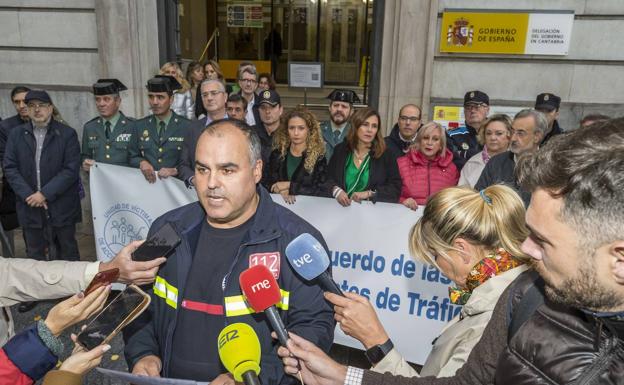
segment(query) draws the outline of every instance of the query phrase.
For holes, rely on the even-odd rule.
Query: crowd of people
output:
[[[99,115],[84,125],[81,146],[76,132],[63,121],[47,91],[15,87],[10,95],[18,114],[0,122],[0,152],[3,172],[2,223],[6,230],[22,227],[28,257],[37,261],[0,259],[6,265],[7,283],[0,292],[7,327],[1,331],[6,342],[13,334],[7,306],[20,301],[19,311],[28,311],[37,300],[64,297],[83,289],[98,270],[118,266],[124,283],[153,284],[150,309],[124,330],[125,354],[131,373],[202,380],[217,384],[234,383],[220,364],[214,342],[223,324],[245,321],[257,331],[263,351],[261,380],[268,384],[290,384],[298,380],[285,374],[302,376],[306,384],[426,384],[551,383],[618,383],[624,368],[624,315],[624,214],[624,121],[600,115],[585,116],[577,129],[567,134],[558,124],[561,99],[550,92],[537,95],[535,105],[512,116],[489,114],[490,98],[484,91],[467,91],[464,97],[465,125],[451,129],[424,120],[419,105],[403,105],[388,136],[384,137],[380,113],[371,107],[354,108],[360,100],[354,90],[336,89],[328,97],[329,120],[320,122],[312,112],[300,107],[285,112],[271,74],[258,74],[252,62],[241,62],[236,86],[226,85],[217,61],[189,64],[185,76],[178,63],[166,63],[146,85],[151,114],[136,120],[121,113],[121,92],[127,88],[117,79],[99,79],[92,87]],[[349,292],[339,297],[305,281],[284,260],[286,246],[302,232],[311,233],[327,248],[320,232],[272,199],[269,191],[292,205],[300,194],[334,199],[341,207],[365,201],[401,204],[412,210],[425,206],[409,237],[411,255],[422,262],[436,266],[454,282],[448,297],[464,309],[434,341],[432,352],[419,374],[401,357],[366,298]],[[152,224],[147,238],[168,222],[177,230],[183,242],[168,259],[134,263],[129,256],[139,243],[128,245],[110,263],[81,263],[74,229],[81,216],[81,169],[88,173],[97,162],[138,168],[148,183],[175,176],[197,192],[198,201],[166,213]],[[110,288],[106,287],[87,296],[77,295],[61,303],[41,322],[9,340],[0,352],[0,374],[9,373],[12,383],[30,383],[45,375],[60,355],[57,338],[61,331],[97,312]],[[282,300],[276,305],[291,336],[287,346],[276,346],[268,323],[247,305],[236,279],[246,268],[259,263],[268,265],[280,285]],[[339,365],[326,355],[332,343],[335,323],[363,344],[373,371]],[[80,380],[80,375],[97,364],[107,346],[88,352],[79,347],[58,371],[50,372],[46,385]],[[19,352],[26,345],[40,360],[37,366],[28,366]]]

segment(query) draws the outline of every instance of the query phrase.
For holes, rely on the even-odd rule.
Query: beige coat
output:
[[[501,294],[516,277],[527,269],[527,265],[522,265],[488,280],[474,290],[468,301],[463,307],[461,314],[449,322],[436,341],[421,371],[419,376],[449,377],[454,375],[456,371],[464,365],[472,349],[480,339],[491,317],[495,306]],[[385,358],[372,368],[373,371],[381,373],[389,372],[393,374],[408,377],[415,377],[419,375],[401,356],[397,350],[393,349]]]
[[[14,333],[13,321],[8,307],[23,301],[55,299],[72,295],[84,289],[98,271],[99,263],[58,261],[39,261],[31,259],[25,259],[13,258],[9,259],[0,257],[0,347],[4,345]]]

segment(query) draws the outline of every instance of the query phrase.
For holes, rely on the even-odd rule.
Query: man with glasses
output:
[[[2,248],[3,256],[14,255],[14,239],[13,230],[19,227],[16,210],[16,198],[13,190],[8,182],[3,168],[2,183],[2,197],[0,203],[0,221],[6,233],[10,249],[12,250],[8,250],[3,243]],[[16,127],[29,121],[28,110],[25,100],[26,95],[30,89],[24,86],[15,86],[11,92],[11,99],[17,114],[0,122],[0,166],[3,160],[7,141],[11,131]]]
[[[447,131],[447,146],[453,153],[453,161],[460,172],[467,160],[483,149],[478,142],[477,137],[481,125],[485,120],[489,112],[489,96],[485,93],[478,90],[466,92],[464,99],[464,105],[465,125],[451,130]]]
[[[257,79],[257,73],[255,67],[247,66],[241,69],[239,73],[239,78],[240,94],[247,102],[246,121],[248,125],[252,126],[252,127],[260,122],[258,107],[255,100],[255,92],[258,86]]]
[[[188,187],[192,186],[192,182],[195,172],[195,151],[198,139],[204,128],[214,121],[220,120],[228,117],[226,110],[226,105],[227,95],[225,89],[225,85],[219,80],[204,80],[200,86],[200,94],[203,105],[206,111],[206,116],[199,120],[191,121],[187,134],[184,141],[180,162],[177,167],[178,173],[177,177],[183,181]]]
[[[95,162],[106,163],[124,166],[129,166],[129,146],[134,130],[134,119],[126,117],[120,110],[121,101],[120,92],[128,89],[125,85],[116,79],[99,79],[92,87],[99,116],[95,117],[84,125],[82,140],[82,167],[87,173]]]
[[[162,179],[177,175],[183,145],[188,129],[190,121],[184,117],[177,114],[170,109],[174,98],[173,92],[183,87],[174,77],[165,75],[157,75],[148,81],[147,85],[149,106],[153,114],[135,122],[135,133],[132,138],[130,148],[130,167],[139,167],[148,183],[155,183],[157,177]]]
[[[334,148],[344,140],[349,130],[350,126],[349,119],[354,111],[353,104],[360,101],[357,95],[354,91],[346,89],[334,89],[328,96],[330,103],[329,108],[330,120],[320,122],[320,127],[326,146],[326,150],[325,157],[328,162],[333,154]]]
[[[386,144],[388,149],[395,159],[404,155],[409,151],[409,147],[415,142],[416,135],[421,125],[421,111],[420,107],[413,104],[407,104],[400,108],[397,124],[395,124],[390,134],[385,139]]]
[[[46,249],[49,257],[76,261],[80,259],[78,247],[75,236],[75,224],[81,220],[81,212],[79,191],[80,149],[76,131],[72,128],[57,121],[53,117],[54,106],[47,92],[40,90],[30,90],[25,97],[30,121],[13,129],[8,138],[4,162],[6,176],[17,197],[17,212],[19,221],[22,227],[28,257],[39,260],[46,260]]]
[[[515,173],[515,165],[519,156],[525,153],[536,151],[541,143],[548,128],[548,123],[546,118],[543,113],[533,109],[524,109],[516,114],[512,123],[512,132],[510,150],[492,157],[485,167],[478,181],[475,186],[476,190],[480,191],[493,184],[505,184],[514,188],[521,196],[527,207],[530,200],[530,194],[521,190],[516,180]]]

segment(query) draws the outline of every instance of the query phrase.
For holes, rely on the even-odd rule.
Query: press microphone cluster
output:
[[[342,292],[331,276],[328,271],[330,260],[328,255],[325,249],[317,239],[308,233],[303,233],[297,237],[287,245],[285,252],[288,260],[294,270],[307,281],[312,281],[316,280],[324,290],[338,295],[345,296]]]
[[[220,333],[218,337],[218,351],[221,361],[225,367],[233,376],[237,382],[243,382],[247,385],[261,385],[259,380],[261,351],[260,343],[257,335],[252,327],[244,323],[234,323],[224,328]]]
[[[269,269],[263,265],[256,265],[242,272],[239,277],[239,281],[241,289],[249,306],[256,312],[264,312],[277,336],[281,345],[285,347],[289,338],[286,329],[275,305],[281,301],[281,294],[280,289],[275,278]]]

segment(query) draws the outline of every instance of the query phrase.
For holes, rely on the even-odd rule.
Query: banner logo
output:
[[[102,238],[100,236],[97,242],[98,246],[107,258],[112,258],[125,246],[129,243],[136,240],[141,240],[145,238],[152,222],[151,216],[139,206],[127,203],[117,203],[109,208],[105,213],[105,224]]]

